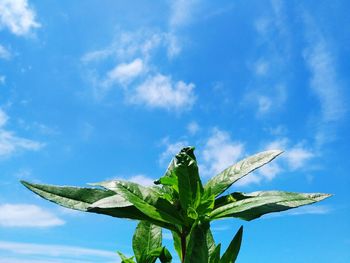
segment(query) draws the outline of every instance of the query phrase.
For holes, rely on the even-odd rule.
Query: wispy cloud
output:
[[[27,150],[36,151],[40,149],[44,146],[44,144],[39,142],[24,138],[16,136],[13,132],[9,131],[4,128],[8,120],[8,117],[6,113],[1,109],[0,110],[0,157],[7,157],[18,151],[23,150]]]
[[[0,212],[1,210],[0,219],[0,226],[5,227],[32,227],[37,228],[58,226],[64,224],[65,222],[50,212],[45,210],[39,206],[27,204],[0,204]]]
[[[1,261],[0,262],[23,262],[28,263],[35,262],[46,263],[71,262],[75,263],[82,262],[111,262],[116,263],[120,262],[116,253],[103,250],[80,247],[57,245],[38,244],[32,243],[11,242],[5,241],[0,241],[0,249],[8,253],[11,253],[12,255],[8,257],[10,261]],[[22,258],[22,255],[25,256],[25,259]],[[15,254],[15,257],[11,256]]]
[[[4,46],[0,44],[0,59],[4,59],[7,60],[11,58],[11,54],[9,50],[7,50]]]
[[[13,34],[21,36],[26,35],[30,33],[32,29],[40,27],[40,24],[36,20],[36,15],[33,9],[29,7],[27,0],[2,0],[0,3],[0,28],[6,28],[10,30]]]
[[[274,213],[270,214],[264,216],[264,218],[272,218],[286,216],[291,216],[310,215],[324,215],[328,214],[333,211],[332,210],[329,206],[325,205],[314,205],[310,206],[305,206],[299,207],[295,209],[290,210],[278,213]]]

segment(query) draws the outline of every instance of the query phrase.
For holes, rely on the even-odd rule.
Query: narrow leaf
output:
[[[216,246],[214,251],[210,254],[209,255],[209,263],[219,263],[220,261],[220,256],[221,244],[218,244],[218,246]]]
[[[211,194],[217,196],[224,192],[228,188],[235,182],[248,174],[258,168],[268,163],[283,152],[279,150],[271,150],[256,154],[245,159],[241,161],[236,164],[229,167],[208,181],[204,188],[206,192],[211,188]]]
[[[64,186],[59,186],[39,184],[35,184],[24,181],[21,181],[22,184],[30,190],[37,194],[43,198],[60,205],[69,208],[82,211],[87,211],[89,206],[99,200],[115,195],[114,191],[107,190],[88,188],[83,188]]]
[[[229,246],[223,255],[220,261],[220,263],[233,263],[235,262],[237,257],[240,250],[242,240],[243,230],[243,226],[241,226],[234,237],[229,245]]]
[[[313,193],[300,193],[276,191],[263,191],[261,192],[255,192],[247,194],[240,193],[241,199],[237,201],[228,202],[225,204],[218,207],[211,212],[210,216],[212,220],[215,219],[227,217],[234,217],[246,220],[253,220],[265,214],[273,212],[278,212],[317,202],[322,200],[330,196],[329,194]]]
[[[125,255],[118,251],[119,252],[117,252],[122,260],[121,263],[135,263],[135,261],[133,259],[134,257],[127,258]]]

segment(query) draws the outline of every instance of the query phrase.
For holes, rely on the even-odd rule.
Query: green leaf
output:
[[[169,251],[164,247],[160,247],[152,251],[148,254],[149,258],[148,256],[149,261],[150,261],[154,262],[158,257],[161,263],[171,263],[172,257]]]
[[[264,191],[260,192],[255,192],[247,194],[241,193],[234,196],[241,198],[238,200],[234,199],[234,201],[223,203],[221,202],[222,205],[213,210],[210,215],[211,220],[227,217],[234,217],[246,220],[253,220],[265,214],[273,212],[278,212],[317,202],[322,200],[330,196],[329,194],[313,193],[300,193],[276,191]]]
[[[208,181],[204,188],[206,192],[211,188],[211,194],[217,196],[224,192],[228,188],[235,182],[248,174],[258,168],[268,163],[283,152],[279,150],[271,150],[256,154],[245,159],[241,161],[236,164],[229,167]]]
[[[177,232],[173,231],[170,232],[172,232],[173,240],[173,244],[176,251],[180,259],[182,258],[182,253],[181,242],[181,238]]]
[[[229,246],[223,255],[220,261],[220,263],[233,263],[235,262],[239,252],[241,246],[243,231],[243,226],[241,226],[234,237],[229,245]]]
[[[209,263],[219,263],[220,261],[220,256],[221,244],[218,244],[218,246],[216,246],[214,251],[210,254],[209,255]]]
[[[208,262],[209,257],[208,248],[207,235],[209,228],[209,224],[208,222],[205,222],[201,223],[196,223],[192,228],[190,234],[185,257],[185,263],[202,262]]]
[[[24,181],[21,181],[22,184],[30,190],[42,197],[50,201],[65,207],[77,210],[83,211],[87,211],[90,205],[102,199],[115,195],[114,191],[107,190],[88,188],[83,188],[63,186],[59,186],[39,184],[35,184]]]
[[[219,263],[220,257],[220,249],[221,245],[216,246],[215,243],[213,236],[210,230],[211,229],[208,229],[207,236],[208,251],[209,257],[209,263]]]
[[[158,248],[162,248],[162,233],[161,228],[150,223],[145,221],[140,221],[136,229],[134,234],[132,243],[133,249],[136,259],[137,262],[141,262],[142,255],[146,255],[150,254],[150,252]]]
[[[169,250],[164,247],[163,248],[162,252],[159,256],[159,261],[160,259],[161,263],[171,263],[172,259],[172,257],[169,251]]]
[[[178,185],[180,204],[185,212],[189,207],[194,205],[197,196],[203,191],[203,187],[199,177],[198,168],[196,161],[188,153],[180,152],[176,157],[176,165],[174,169],[174,173],[175,173],[178,179]]]
[[[155,220],[160,222],[167,223],[167,225],[162,224],[160,226],[168,228],[168,229],[177,231],[177,228],[173,225],[176,224],[183,225],[183,220],[181,216],[170,202],[165,199],[161,198],[159,190],[160,189],[144,187],[135,183],[124,181],[115,180],[117,181],[108,181],[99,183],[97,184],[115,192],[121,195],[143,213],[149,217]]]
[[[125,255],[118,251],[117,253],[118,253],[122,260],[121,263],[135,263],[135,261],[133,259],[134,257],[127,258]]]

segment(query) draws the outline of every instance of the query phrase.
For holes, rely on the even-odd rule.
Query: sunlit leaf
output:
[[[239,199],[235,199],[220,206],[213,210],[210,215],[211,220],[226,217],[235,217],[247,220],[252,220],[268,213],[274,212],[278,212],[317,202],[322,200],[330,196],[329,194],[313,193],[298,193],[278,191],[263,191],[261,192],[255,192],[246,194],[242,193],[234,195]]]
[[[205,191],[208,191],[208,189],[211,189],[211,194],[217,196],[224,192],[228,188],[235,182],[248,174],[258,168],[268,163],[283,152],[279,150],[270,150],[263,152],[259,153],[244,159],[236,164],[229,167],[217,175],[210,179],[204,187]]]

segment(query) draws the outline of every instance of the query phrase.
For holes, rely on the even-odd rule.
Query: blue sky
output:
[[[349,161],[349,107],[350,29],[349,4],[345,1],[204,1],[198,0],[148,1],[68,1],[0,0],[0,263],[31,262],[119,262],[116,249],[131,255],[131,239],[136,222],[67,210],[38,198],[18,183],[21,179],[42,183],[83,186],[87,183],[116,178],[129,179],[146,185],[161,176],[171,158],[184,145],[195,145],[203,181],[244,157],[269,148],[278,148],[285,151],[282,157],[239,182],[231,191],[280,190],[302,192],[326,192],[335,196],[318,204],[248,222],[233,219],[219,221],[213,224],[215,238],[226,246],[240,225],[246,226],[239,262],[350,262]],[[164,232],[164,243],[172,250],[169,233]]]

